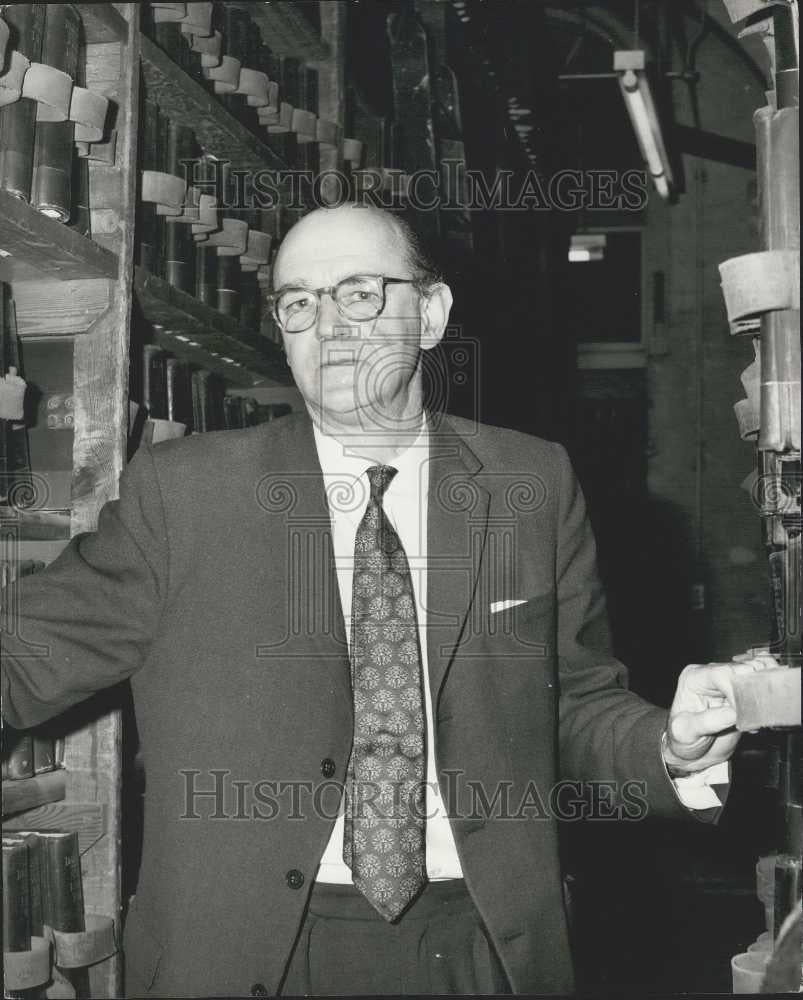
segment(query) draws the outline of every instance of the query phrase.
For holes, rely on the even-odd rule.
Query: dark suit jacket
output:
[[[309,417],[294,415],[256,429],[203,435],[140,450],[121,478],[120,500],[106,504],[96,533],[75,539],[48,571],[24,581],[18,635],[51,648],[49,657],[30,658],[22,640],[4,635],[4,712],[11,725],[28,728],[107,685],[131,677],[147,776],[143,856],[140,879],[125,931],[128,993],[164,996],[246,994],[259,982],[275,992],[280,982],[337,809],[331,781],[342,781],[353,737],[349,671],[322,479]],[[596,574],[594,545],[580,492],[562,447],[518,432],[434,417],[428,519],[428,661],[435,716],[437,763],[467,884],[516,991],[565,993],[573,984],[559,865],[556,811],[577,809],[575,789],[553,793],[558,778],[618,783],[617,804],[628,811],[635,799],[624,783],[643,782],[651,812],[686,817],[662,765],[658,745],[667,714],[626,691],[626,672],[610,653],[603,594]],[[526,603],[491,616],[491,602],[524,598]],[[219,798],[186,795],[218,787]]]

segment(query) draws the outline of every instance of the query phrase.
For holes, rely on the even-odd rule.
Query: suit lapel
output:
[[[438,697],[449,671],[456,647],[464,634],[468,615],[474,600],[486,538],[490,495],[475,477],[482,465],[467,444],[441,414],[431,418],[427,544],[427,652],[429,679],[433,704],[437,706]]]
[[[305,660],[320,660],[338,695],[347,701],[351,710],[350,669],[326,496],[310,418],[305,413],[282,418],[287,439],[280,447],[271,447],[270,468],[261,480],[260,505],[271,513],[268,532],[269,558],[276,559],[282,552],[286,558],[288,649],[298,651]],[[486,540],[490,495],[475,477],[482,466],[466,442],[442,415],[430,415],[430,451],[428,477],[427,560],[427,649],[429,680],[434,706],[446,680],[456,649],[467,628],[467,618],[474,602]]]

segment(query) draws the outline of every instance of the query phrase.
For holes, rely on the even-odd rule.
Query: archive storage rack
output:
[[[103,139],[94,146],[88,163],[91,236],[35,210],[28,202],[0,189],[0,279],[10,290],[24,360],[26,345],[36,344],[39,351],[70,341],[72,352],[72,463],[68,535],[94,530],[101,507],[117,495],[118,480],[127,458],[129,418],[129,371],[132,313],[152,325],[155,341],[173,355],[223,377],[230,388],[289,383],[289,373],[275,339],[257,329],[221,313],[136,263],[135,224],[141,180],[137,146],[144,100],[155,101],[164,114],[192,127],[201,149],[241,170],[280,169],[285,165],[260,132],[243,124],[200,82],[182,69],[142,31],[143,3],[73,3],[83,23],[82,69],[86,89],[109,99]],[[95,697],[59,719],[65,734],[64,767],[50,773],[3,783],[3,831],[63,829],[78,832],[86,913],[113,917],[118,944],[123,910],[121,860],[121,695],[115,690]],[[320,3],[320,16],[310,21],[291,3],[239,5],[251,10],[265,42],[281,55],[293,57],[318,70],[318,112],[306,121],[321,122],[320,165],[335,168],[343,164],[343,71],[342,46],[344,3]],[[4,552],[19,560],[52,561],[69,540],[31,540],[23,525],[30,511],[7,504],[0,508]],[[90,967],[91,996],[119,997],[124,987],[120,951]],[[205,8],[205,4],[153,4],[161,8]]]

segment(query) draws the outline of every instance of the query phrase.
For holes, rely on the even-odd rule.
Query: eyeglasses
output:
[[[345,278],[333,286],[315,289],[296,287],[285,287],[271,296],[273,315],[277,323],[285,333],[298,333],[307,330],[314,324],[318,314],[321,296],[326,293],[331,296],[340,315],[349,320],[356,322],[368,321],[377,317],[383,312],[386,302],[386,285],[391,284],[414,284],[416,279],[404,279],[379,275],[354,275]]]

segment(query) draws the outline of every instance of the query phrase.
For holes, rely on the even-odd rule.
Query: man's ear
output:
[[[444,283],[438,283],[421,296],[421,349],[428,350],[440,343],[446,328],[453,302],[453,297],[449,286]]]

